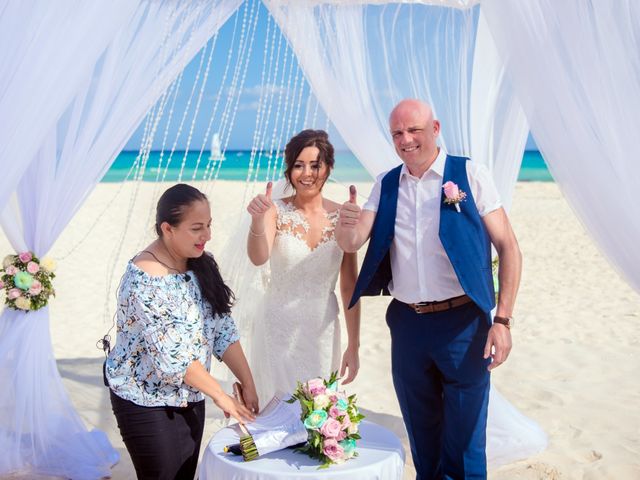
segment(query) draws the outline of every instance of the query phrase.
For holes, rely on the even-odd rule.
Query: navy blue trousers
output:
[[[393,299],[388,308],[386,317],[392,340],[392,372],[394,385],[409,438],[413,460],[417,473],[417,480],[466,479],[486,479],[486,427],[490,377],[487,367],[491,361],[482,358],[489,327],[488,315],[471,303],[443,312],[427,314],[418,314],[406,304]]]

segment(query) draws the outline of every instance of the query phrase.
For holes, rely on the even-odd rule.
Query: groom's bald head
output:
[[[440,122],[435,119],[431,106],[426,103],[416,99],[404,99],[396,105],[390,114],[389,121],[390,130],[395,148],[399,156],[413,174],[419,173],[420,176],[431,164],[437,156],[437,140],[440,130]]]

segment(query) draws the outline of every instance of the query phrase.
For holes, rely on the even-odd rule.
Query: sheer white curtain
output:
[[[4,206],[10,194],[46,136],[50,132],[76,92],[79,84],[91,76],[97,58],[120,27],[135,12],[135,2],[124,0],[85,2],[74,0],[62,0],[53,2],[40,0],[10,0],[0,5],[0,105],[0,164],[3,173],[0,177],[0,209]]]
[[[466,2],[422,2],[418,5],[396,3],[383,6],[361,5],[363,1],[345,2],[264,0],[293,47],[315,95],[349,147],[369,172],[375,175],[399,163],[388,134],[388,113],[401,98],[411,97],[425,99],[431,103],[442,125],[442,142],[449,153],[471,156],[492,169],[505,204],[509,206],[528,131],[522,112],[491,37],[477,7],[458,9],[450,7],[467,7]],[[489,415],[488,440],[488,459],[492,467],[532,455],[546,447],[546,436],[539,426],[524,416],[492,388]]]
[[[506,210],[510,210],[513,195],[529,130],[525,116],[506,71],[503,59],[499,56],[496,46],[481,9],[479,17],[474,56],[470,101],[471,159],[487,166],[491,172]]]
[[[412,97],[424,99],[431,103],[442,126],[441,142],[450,153],[465,155],[485,164],[492,170],[505,205],[509,206],[528,131],[491,37],[483,21],[478,22],[479,8],[450,8],[469,7],[477,2],[446,1],[400,2],[379,6],[374,2],[353,1],[337,2],[316,1],[264,0],[292,45],[315,95],[349,147],[373,176],[399,163],[388,134],[388,113],[401,98]]]
[[[242,0],[193,1],[191,2],[139,1],[111,38],[103,51],[96,51],[90,75],[77,84],[71,101],[45,133],[31,158],[24,158],[28,165],[2,215],[2,227],[16,251],[32,250],[39,256],[45,255],[122,147],[146,112],[188,62],[237,8]],[[0,474],[24,470],[77,479],[106,477],[118,457],[102,432],[88,432],[72,406],[62,386],[53,355],[49,331],[49,315],[47,308],[27,313],[5,309],[0,316],[0,421]],[[86,28],[83,19],[54,19],[63,22],[66,28]],[[48,68],[57,69],[57,49],[52,46]],[[12,141],[22,144],[29,143],[28,130]],[[6,121],[22,121],[21,112],[16,109]],[[44,21],[41,28],[59,28]],[[91,18],[98,30],[101,19]],[[37,130],[38,117],[30,119]],[[11,160],[2,156],[2,167]],[[44,107],[48,98],[42,98]]]
[[[634,288],[640,293],[640,224],[638,187],[640,183],[640,163],[637,159],[637,141],[640,116],[640,3],[635,0],[622,0],[615,2],[586,2],[582,0],[530,0],[526,2],[506,2],[498,0],[483,0],[482,8],[501,55],[507,62],[507,68],[527,117],[531,130],[555,180],[576,213],[603,252]]]

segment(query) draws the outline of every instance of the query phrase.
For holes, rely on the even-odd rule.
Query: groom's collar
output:
[[[442,178],[444,175],[444,170],[446,161],[447,153],[443,147],[439,147],[439,151],[438,155],[433,163],[427,171],[423,175],[423,179],[430,171],[436,174]],[[403,163],[401,168],[400,177],[407,176],[412,176],[407,167],[406,164]]]

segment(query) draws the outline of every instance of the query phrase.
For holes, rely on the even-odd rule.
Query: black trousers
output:
[[[204,427],[205,415],[205,401],[191,403],[186,407],[143,407],[119,397],[110,390],[110,396],[112,407],[121,435],[132,460],[139,480],[192,480],[195,474]]]

